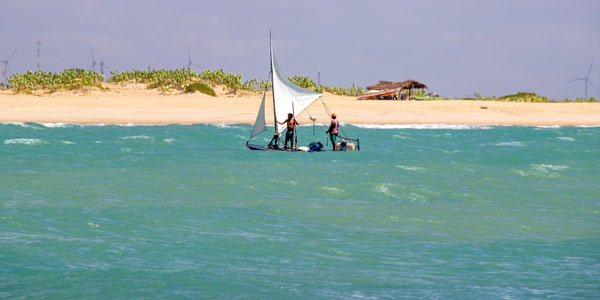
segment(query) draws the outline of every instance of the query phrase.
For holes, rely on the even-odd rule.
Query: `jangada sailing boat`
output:
[[[279,145],[284,143],[281,140],[281,135],[286,128],[286,124],[277,123],[286,120],[289,113],[292,113],[294,118],[303,112],[316,100],[321,99],[329,115],[331,115],[322,98],[323,94],[306,89],[296,85],[287,79],[287,77],[282,73],[276,60],[273,50],[272,43],[270,37],[270,74],[272,85],[272,90],[274,114],[274,135],[271,141],[268,145],[263,145],[249,144],[250,140],[259,134],[267,130],[265,118],[265,102],[267,89],[265,89],[262,100],[254,126],[250,137],[246,144],[247,147],[252,150],[277,151],[300,151],[309,152],[324,151],[323,146],[320,142],[313,142],[308,146],[302,147],[298,147],[297,142],[297,135],[294,131],[295,143],[294,141],[295,148],[291,149],[285,149]],[[360,150],[360,142],[358,138],[356,139],[345,137],[341,137],[341,142],[336,143],[336,151]],[[311,116],[311,120],[317,120]]]

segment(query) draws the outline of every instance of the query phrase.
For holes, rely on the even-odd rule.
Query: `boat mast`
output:
[[[271,29],[269,30],[270,38],[270,71],[272,86],[273,107],[274,119],[274,125],[275,135],[279,134],[278,133],[277,127],[278,123],[277,118],[275,103],[275,99],[274,80],[273,57],[273,51],[272,42]]]

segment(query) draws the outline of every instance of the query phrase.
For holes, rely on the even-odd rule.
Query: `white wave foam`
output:
[[[383,185],[377,185],[375,189],[378,192],[382,193],[386,195],[390,195],[392,193],[390,193],[388,188],[386,187],[388,186],[386,186],[382,184]]]
[[[75,124],[78,126],[87,127],[85,126],[94,127],[104,127],[108,126],[127,127],[140,127],[167,126],[172,124],[144,124],[124,123],[111,124],[101,123],[90,123],[88,124]],[[176,124],[179,125],[187,125],[185,124]]]
[[[138,135],[136,136],[129,136],[121,137],[121,139],[126,140],[132,139],[135,140],[141,139],[142,140],[154,140],[154,138],[149,136],[143,135]]]
[[[521,147],[526,146],[523,143],[519,142],[502,142],[494,144],[496,146],[510,146]]]
[[[61,143],[66,144],[77,144],[75,143],[70,141],[64,140],[62,141],[61,142]]]
[[[101,225],[92,222],[88,222],[88,226],[92,227],[93,228],[97,228]]]
[[[36,124],[38,123],[33,123],[15,122],[2,122],[0,124],[5,125],[9,125],[18,126],[26,128],[30,128],[38,130],[43,129],[37,126],[33,126],[30,124]]]
[[[406,140],[414,140],[413,138],[401,135],[393,135],[392,137],[397,139]]]
[[[43,141],[39,139],[17,138],[19,139],[8,139],[4,141],[4,144],[17,144],[34,145],[41,144]]]
[[[27,127],[27,125],[25,123],[21,122],[1,122],[0,124],[5,125],[9,125],[20,126]]]
[[[81,126],[79,125],[67,123],[62,123],[58,122],[60,123],[38,123],[41,125],[48,128],[67,128],[77,126]]]
[[[516,173],[523,177],[529,176],[528,175],[528,173],[524,171],[520,170],[514,170]]]
[[[560,171],[570,169],[568,166],[559,165],[555,165],[537,164],[532,164],[531,166],[535,169],[540,170],[544,170],[542,171],[547,172],[548,169],[556,171]]]
[[[127,127],[151,127],[155,126],[160,127],[158,126],[179,125],[187,125],[185,124],[148,124],[120,123],[113,124],[99,123],[91,123],[87,124],[70,124],[73,125],[84,127],[104,127],[108,126]]]
[[[213,126],[218,128],[233,129],[238,129],[243,127],[237,126],[236,126],[232,123],[202,123],[202,124],[210,126]]]
[[[168,139],[163,139],[163,142],[168,143],[170,143],[174,141],[176,139],[170,138],[166,138]]]
[[[298,125],[298,127],[311,127],[313,126],[312,122],[310,123]],[[329,126],[329,124],[315,123],[315,127],[320,127]],[[344,125],[342,124],[341,124],[339,125]]]
[[[521,176],[525,177],[529,176],[542,177],[558,177],[560,174],[555,171],[562,171],[570,169],[570,167],[562,165],[537,164],[536,164],[531,164],[529,169],[525,171],[523,170],[513,170]]]
[[[21,122],[0,122],[0,124],[5,125],[12,125],[25,127],[32,128],[39,128],[29,124],[39,125],[40,127],[55,128],[83,127],[93,127],[116,126],[124,127],[147,126],[158,126],[181,125],[192,125],[190,124],[180,124],[176,123],[170,124],[145,124],[123,123],[112,124],[100,123],[88,123],[84,124],[66,123],[59,122],[55,123],[47,123],[25,122],[27,123]]]
[[[136,126],[143,127],[151,127],[156,126],[158,127],[163,126],[167,126],[172,124],[141,124],[127,123],[125,124],[102,124],[102,126],[112,126],[131,127],[138,127]],[[186,125],[184,124],[176,124],[179,125]]]
[[[533,130],[541,131],[544,130],[552,130],[560,128],[560,126],[556,125],[552,125],[550,126],[533,126]]]
[[[557,137],[557,139],[565,141],[573,141],[576,140],[570,137]]]
[[[296,185],[299,183],[293,180],[287,181],[288,180],[283,180],[271,179],[272,182],[280,184],[291,185]]]
[[[482,129],[492,129],[494,126],[484,125],[464,125],[442,124],[386,124],[382,125],[374,124],[353,124],[353,126],[361,128],[370,129],[444,129],[459,130]]]
[[[404,170],[413,171],[421,172],[426,170],[425,168],[414,166],[409,166],[397,165],[394,167],[399,168]]]
[[[344,192],[344,190],[342,189],[337,188],[333,187],[325,186],[320,188],[326,191],[336,194],[340,194]]]

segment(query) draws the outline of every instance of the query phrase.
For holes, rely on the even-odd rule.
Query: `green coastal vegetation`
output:
[[[199,92],[210,95],[216,96],[214,88],[222,85],[224,90],[231,94],[236,94],[240,90],[259,92],[271,87],[271,82],[264,80],[259,81],[255,78],[244,81],[241,74],[229,73],[222,70],[204,70],[200,73],[196,73],[189,68],[167,69],[148,69],[117,72],[111,70],[111,75],[106,82],[115,84],[124,83],[144,83],[148,89],[157,89],[166,93],[179,91],[188,93]],[[102,91],[111,90],[107,86],[102,84],[106,80],[105,76],[97,72],[76,68],[70,68],[60,72],[28,71],[24,73],[13,73],[7,80],[7,84],[0,83],[0,89],[8,89],[18,93],[32,94],[36,91],[45,91],[50,93],[61,90],[80,90],[87,91],[93,89],[98,89]],[[484,96],[477,92],[472,95],[467,95],[461,99],[468,100],[522,102],[542,103],[549,102],[599,102],[597,97],[567,99],[554,99],[529,92],[522,92],[498,97],[494,96]],[[296,75],[288,78],[293,83],[304,88],[319,92],[326,92],[337,95],[348,96],[355,96],[367,93],[366,89],[354,83],[350,87],[330,86],[319,85],[307,76]],[[448,98],[427,96],[425,90],[412,90],[416,100],[443,100]]]
[[[484,96],[477,92],[472,95],[466,95],[462,100],[471,100],[494,101],[517,102],[544,103],[553,103],[574,102],[578,103],[587,102],[599,102],[598,98],[594,97],[582,98],[584,97],[577,97],[574,99],[567,98],[563,99],[555,99],[544,96],[538,95],[533,92],[519,92],[515,94],[507,95],[498,97],[494,96]]]
[[[117,72],[111,70],[111,76],[106,82],[113,83],[145,83],[148,89],[156,89],[166,92],[182,91],[187,92],[193,92],[197,91],[211,95],[216,95],[214,88],[219,85],[223,85],[225,90],[232,94],[236,94],[238,90],[245,90],[258,92],[271,87],[271,83],[267,80],[260,81],[255,78],[244,81],[241,74],[228,73],[222,70],[204,70],[199,74],[188,68],[172,69],[148,69]],[[0,88],[9,89],[17,93],[25,93],[30,94],[39,90],[53,92],[60,90],[68,90],[97,88],[103,90],[109,90],[100,84],[105,81],[105,76],[97,72],[80,69],[67,69],[62,72],[53,73],[40,71],[21,73],[15,73],[9,77],[6,85],[0,82]],[[301,87],[320,92],[324,91],[338,95],[355,96],[365,92],[365,89],[354,84],[350,87],[326,86],[318,85],[307,76],[293,76],[288,79]]]
[[[307,76],[297,76],[289,77],[287,78],[295,84],[304,88],[312,90],[321,93],[326,92],[338,95],[349,96],[355,96],[366,93],[365,87],[357,86],[355,82],[351,87],[338,87],[336,86],[330,87],[319,85]]]
[[[187,85],[185,87],[185,92],[187,93],[200,92],[209,95],[213,96],[217,96],[215,92],[210,86],[203,82],[198,81]]]
[[[7,87],[2,83],[0,87],[10,89],[17,93],[31,93],[36,90],[45,90],[51,92],[59,90],[70,90],[92,88],[104,89],[101,84],[105,79],[104,75],[95,72],[77,68],[71,68],[59,73],[36,71],[37,72],[28,71],[25,73],[15,73],[9,77]]]

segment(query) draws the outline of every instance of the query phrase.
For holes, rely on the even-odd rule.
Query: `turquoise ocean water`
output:
[[[600,298],[600,127],[518,127],[418,126],[343,127],[349,135],[361,137],[361,152],[338,153],[282,153],[251,151],[244,147],[251,125],[87,126],[26,123],[0,125],[0,298],[35,299],[46,298],[85,299],[184,298],[233,299],[500,299],[523,299],[538,298],[581,299]],[[312,127],[299,128],[301,144],[319,140],[325,144],[325,136],[319,128],[313,138]]]

